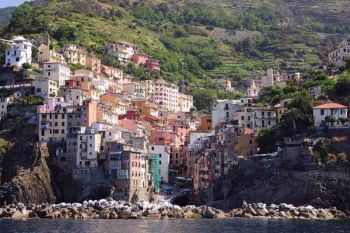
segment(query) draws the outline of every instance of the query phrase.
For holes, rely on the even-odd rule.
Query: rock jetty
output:
[[[191,205],[183,207],[163,202],[158,202],[152,203],[144,201],[133,204],[123,201],[107,200],[104,199],[96,201],[85,201],[82,203],[71,203],[47,204],[26,206],[21,203],[7,205],[0,209],[0,218],[9,218],[20,219],[35,218],[58,219],[140,219],[144,218],[151,219],[184,218],[227,218],[238,217],[253,218],[258,217],[273,218],[296,219],[330,219],[349,218],[345,213],[335,208],[322,209],[318,209],[311,206],[303,206],[297,207],[288,204],[272,205],[267,206],[266,204],[260,203],[247,204],[245,201],[241,208],[234,209],[228,212],[206,206],[195,207]]]

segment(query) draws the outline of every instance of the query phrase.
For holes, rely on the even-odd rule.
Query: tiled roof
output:
[[[346,106],[336,103],[324,103],[326,104],[322,104],[314,107],[314,109],[334,109],[347,108]]]

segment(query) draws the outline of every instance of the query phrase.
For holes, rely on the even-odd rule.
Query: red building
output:
[[[139,64],[146,65],[149,59],[150,59],[148,55],[140,54],[135,54],[131,57],[131,61],[137,64]]]
[[[65,82],[65,86],[69,88],[78,88],[79,86],[79,82],[74,80],[66,80]]]
[[[148,59],[147,64],[146,62],[146,67],[151,71],[160,72],[161,68],[160,61],[155,59]]]

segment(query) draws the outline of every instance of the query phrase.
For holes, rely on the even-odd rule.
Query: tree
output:
[[[334,94],[338,96],[345,96],[349,94],[350,90],[350,71],[347,71],[343,73],[341,77],[337,82],[335,85],[334,90]]]
[[[259,101],[262,102],[267,103],[271,105],[274,105],[278,103],[284,98],[284,94],[282,89],[280,87],[276,87],[272,86],[270,87],[266,87],[262,89],[259,97]]]
[[[350,58],[346,60],[344,68],[345,68],[345,69],[350,71]]]
[[[210,111],[213,104],[215,100],[215,94],[212,90],[208,90],[202,89],[200,90],[196,90],[192,92],[193,97],[194,101],[194,106],[195,106],[197,110],[205,110]]]
[[[290,137],[291,136],[295,136],[296,133],[302,133],[308,131],[312,127],[313,123],[313,112],[311,99],[304,95],[299,95],[292,99],[292,100],[287,106],[288,110],[282,115],[280,124],[281,130],[282,135]]]
[[[331,140],[328,138],[319,138],[315,146],[313,148],[314,153],[315,151],[316,160],[318,163],[322,163],[324,164],[328,162],[329,160],[329,155],[331,147]]]
[[[277,148],[276,143],[277,142],[276,137],[276,128],[269,128],[271,129],[265,128],[260,131],[257,138],[257,142],[259,146],[260,150],[259,153],[270,153],[275,152]]]

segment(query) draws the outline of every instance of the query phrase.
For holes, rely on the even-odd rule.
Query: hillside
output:
[[[8,7],[6,8],[1,8],[0,11],[0,25],[3,25],[9,23],[10,20],[15,9],[15,7]]]
[[[350,31],[350,18],[345,15],[350,9],[350,5],[347,1],[333,0],[329,1],[321,0],[308,1],[304,0],[271,0],[259,1],[255,0],[243,1],[234,0],[204,1],[195,0],[187,1],[180,0],[164,1],[89,0],[48,0],[33,4],[26,3],[17,8],[9,24],[3,27],[0,36],[5,38],[15,34],[21,34],[34,39],[41,38],[48,32],[54,39],[54,46],[59,47],[68,42],[79,44],[98,54],[105,63],[112,63],[111,59],[102,55],[102,49],[106,43],[120,39],[134,43],[144,52],[162,61],[163,75],[169,80],[178,81],[181,76],[181,59],[185,61],[184,72],[187,82],[199,87],[214,88],[213,78],[228,77],[238,82],[271,66],[292,72],[306,70],[325,61],[327,49],[331,48]],[[133,69],[128,70],[141,78],[148,78]]]

